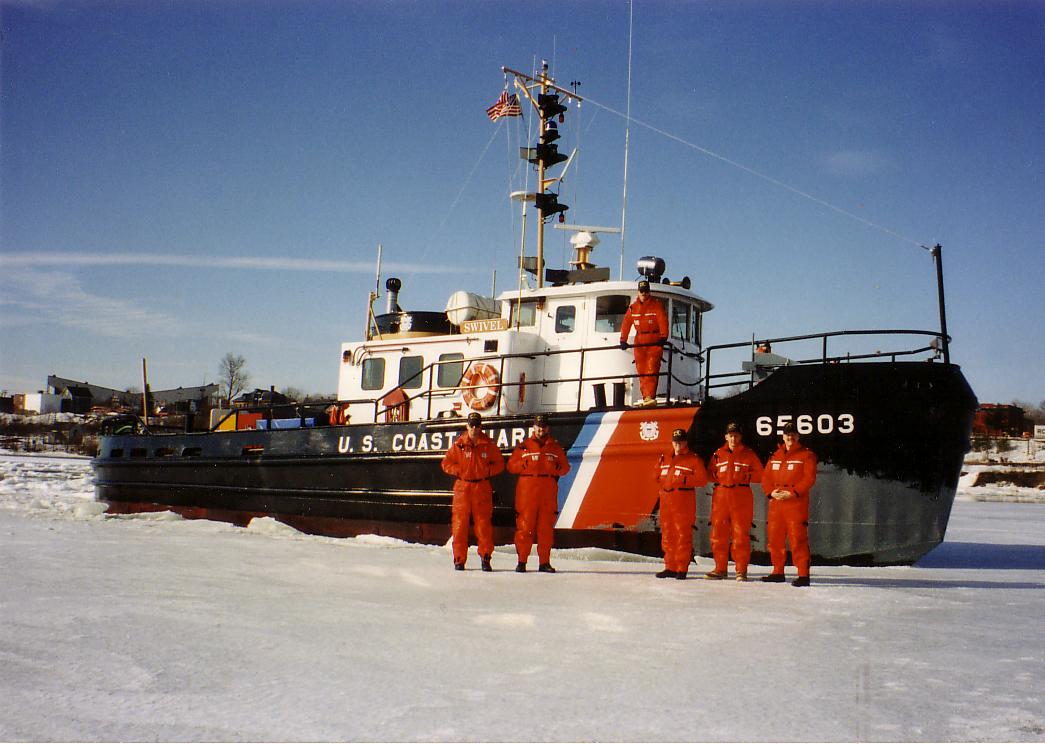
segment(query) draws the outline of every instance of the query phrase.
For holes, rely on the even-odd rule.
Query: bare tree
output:
[[[219,365],[220,390],[230,404],[233,398],[245,390],[250,378],[246,370],[246,362],[243,356],[229,352],[222,359]]]
[[[1031,425],[1045,422],[1045,399],[1037,407],[1031,402],[1015,399],[1010,404],[1023,409],[1026,421]]]
[[[300,403],[306,401],[306,394],[301,389],[291,386],[286,386],[281,392],[291,401]]]

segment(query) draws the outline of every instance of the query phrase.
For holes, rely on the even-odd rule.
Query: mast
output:
[[[949,345],[949,338],[947,329],[942,261],[942,245],[936,244],[929,250],[934,261],[936,271],[938,295],[938,300],[944,361],[945,364],[950,364]]]
[[[143,381],[142,402],[143,412],[142,419],[147,427],[148,424],[148,415],[149,411],[148,402],[148,385],[147,362],[147,358],[142,358],[142,377]]]
[[[547,205],[538,200],[537,205],[538,220],[537,243],[537,287],[542,289],[544,282],[544,242],[545,237],[544,224],[545,215],[544,210]],[[548,90],[548,63],[542,59],[542,65],[540,79],[540,93],[537,101],[542,101]],[[538,157],[538,172],[537,177],[538,193],[543,193],[547,185],[545,179],[546,163],[543,158]],[[539,142],[544,143],[547,131],[547,122],[543,114],[539,119]]]
[[[544,287],[544,253],[545,237],[544,226],[546,218],[559,213],[559,220],[563,221],[563,212],[569,209],[568,205],[560,204],[556,193],[546,193],[545,189],[561,180],[562,176],[547,178],[548,169],[569,159],[566,155],[560,154],[554,142],[561,136],[553,120],[564,121],[566,107],[560,103],[559,96],[564,95],[569,100],[583,101],[577,94],[555,85],[553,78],[548,76],[548,62],[543,60],[538,78],[503,66],[501,72],[515,76],[515,87],[525,96],[539,116],[539,144],[535,147],[520,148],[520,156],[537,166],[538,189],[534,197],[537,214],[537,288]],[[531,89],[538,91],[535,99]]]

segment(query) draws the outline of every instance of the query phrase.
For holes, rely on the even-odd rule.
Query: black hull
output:
[[[858,363],[783,368],[746,393],[697,406],[552,414],[552,431],[571,459],[572,471],[560,484],[561,515],[555,538],[557,547],[591,546],[659,555],[655,487],[649,474],[673,427],[690,427],[692,448],[705,458],[720,445],[726,422],[735,420],[745,428],[745,440],[765,460],[776,446],[778,425],[789,415],[810,431],[802,438],[819,456],[818,480],[811,497],[810,538],[815,560],[822,563],[881,564],[912,563],[943,540],[977,401],[957,366],[924,363]],[[255,516],[271,516],[306,532],[338,536],[372,533],[439,545],[449,538],[451,480],[438,468],[444,450],[461,427],[460,421],[431,421],[265,431],[255,430],[169,435],[106,436],[95,464],[97,497],[112,513],[170,509],[191,517],[204,517],[245,524]],[[494,479],[497,543],[512,542],[514,478],[506,474]],[[527,420],[519,417],[489,418],[483,424],[507,452],[526,432]],[[765,560],[765,500],[756,487],[753,559]],[[695,549],[709,555],[708,523],[711,496],[699,495]]]

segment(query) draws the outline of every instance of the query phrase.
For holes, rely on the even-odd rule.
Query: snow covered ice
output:
[[[964,487],[956,504],[945,543],[913,567],[814,567],[812,588],[730,582],[655,580],[660,561],[601,551],[555,551],[556,575],[514,573],[514,550],[497,548],[494,574],[480,573],[473,547],[466,573],[452,572],[449,548],[411,545],[374,536],[343,540],[303,535],[271,519],[255,520],[248,529],[162,514],[107,517],[94,501],[88,460],[0,454],[0,740],[229,741],[423,740],[784,741],[1043,741],[1045,725],[1045,503],[980,503]]]

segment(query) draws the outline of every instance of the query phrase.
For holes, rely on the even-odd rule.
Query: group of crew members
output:
[[[816,480],[816,455],[801,444],[798,432],[790,422],[782,427],[782,443],[764,466],[754,452],[743,443],[740,426],[730,422],[724,434],[725,444],[715,451],[707,464],[688,448],[688,431],[673,430],[670,450],[661,455],[652,474],[658,488],[664,569],[655,574],[659,578],[686,579],[693,556],[692,536],[696,518],[696,490],[714,482],[711,516],[711,546],[716,566],[703,577],[710,580],[726,580],[731,551],[737,581],[748,581],[753,504],[752,482],[760,483],[768,501],[767,536],[772,569],[761,581],[783,584],[788,542],[797,575],[791,586],[810,586],[810,557],[808,534],[809,493]],[[463,571],[467,562],[470,524],[474,527],[482,571],[492,571],[493,537],[493,491],[489,480],[506,470],[518,476],[515,496],[517,572],[525,572],[534,543],[537,547],[539,573],[556,573],[550,561],[557,508],[558,479],[571,470],[564,451],[551,434],[544,414],[534,417],[532,433],[514,449],[507,462],[493,440],[482,431],[480,413],[468,415],[466,429],[449,447],[441,463],[443,471],[454,478],[451,525],[454,570]]]

